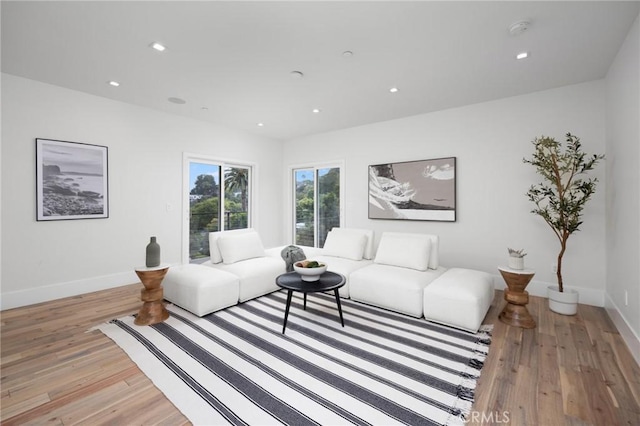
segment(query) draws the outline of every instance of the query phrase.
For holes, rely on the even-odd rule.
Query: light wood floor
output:
[[[496,318],[505,305],[502,292],[497,292],[485,322],[494,324],[489,354],[479,380],[471,421],[475,424],[543,425],[600,425],[604,426],[623,425],[640,426],[640,368],[604,309],[580,304],[577,316],[564,316],[550,312],[546,298],[530,297],[528,308],[538,327],[528,330],[508,326]],[[492,417],[501,421],[486,421]]]
[[[175,425],[188,424],[187,419],[160,393],[119,347],[99,331],[86,331],[99,323],[137,311],[141,304],[139,299],[141,284],[123,287],[1,312],[1,420],[3,425],[34,424],[160,424]],[[640,370],[603,309],[580,304],[578,316],[566,317],[549,312],[545,299],[532,297],[528,306],[539,327],[531,330],[509,327],[496,319],[503,305],[502,292],[498,292],[485,322],[495,324],[490,351],[479,382],[470,424],[533,425],[640,425]]]

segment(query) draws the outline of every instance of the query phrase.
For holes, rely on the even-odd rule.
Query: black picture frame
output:
[[[368,191],[369,196],[368,209],[368,218],[373,219],[438,221],[456,222],[456,156],[424,160],[377,164],[369,166]]]
[[[109,218],[108,174],[108,147],[83,143],[37,138],[36,143],[36,177],[37,221],[44,221]]]

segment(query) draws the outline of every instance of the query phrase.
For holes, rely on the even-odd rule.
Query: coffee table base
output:
[[[327,271],[322,274],[317,281],[311,282],[304,281],[298,273],[294,272],[285,273],[276,278],[276,284],[287,291],[287,299],[282,332],[284,335],[286,328],[287,322],[291,304],[292,295],[294,291],[303,293],[304,299],[304,310],[306,310],[306,297],[307,293],[324,292],[334,291],[335,296],[342,326],[344,327],[344,322],[339,293],[338,289],[345,285],[346,281],[345,277],[338,273]]]
[[[291,302],[292,296],[294,290],[287,290],[287,300],[283,325],[282,333],[285,333]],[[343,315],[341,307],[341,303],[338,289],[334,289],[335,297],[338,310],[342,327],[344,327],[344,322]],[[306,311],[306,306],[307,294],[308,293],[304,292],[304,302],[303,307]]]

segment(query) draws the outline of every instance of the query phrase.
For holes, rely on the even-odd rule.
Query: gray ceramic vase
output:
[[[150,238],[150,243],[146,247],[146,267],[156,267],[160,265],[160,246],[156,241],[156,237],[154,236]]]

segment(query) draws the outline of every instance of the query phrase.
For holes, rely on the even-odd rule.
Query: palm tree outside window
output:
[[[201,263],[210,259],[209,244],[209,233],[224,230],[249,228],[251,220],[250,214],[251,194],[251,166],[235,165],[228,165],[212,160],[200,158],[188,158],[188,184],[186,190],[188,197],[189,208],[188,225],[189,232],[188,239],[188,259],[190,263]]]
[[[224,173],[225,199],[225,230],[248,228],[248,203],[249,181],[249,169],[240,167],[226,167]]]

